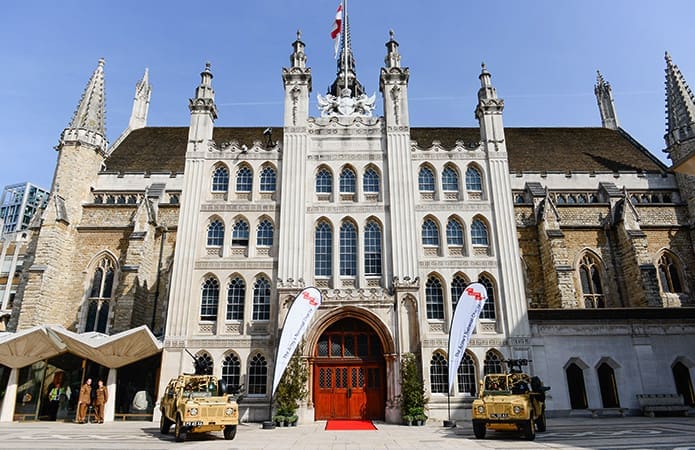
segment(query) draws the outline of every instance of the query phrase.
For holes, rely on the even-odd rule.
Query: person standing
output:
[[[78,408],[76,420],[77,423],[85,423],[86,412],[89,405],[91,403],[92,379],[88,378],[81,388],[78,399]]]
[[[104,423],[104,406],[108,399],[108,393],[107,389],[104,385],[102,380],[98,380],[98,385],[96,389],[96,393],[94,401],[95,419],[96,423]]]
[[[62,386],[64,373],[62,372],[56,372],[54,375],[53,381],[49,387],[48,392],[48,405],[47,409],[48,415],[50,420],[54,421],[57,419],[57,415],[60,404],[61,399],[61,395],[65,396],[65,387]]]

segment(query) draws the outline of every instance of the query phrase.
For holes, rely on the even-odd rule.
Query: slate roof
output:
[[[664,172],[669,169],[624,131],[601,128],[505,128],[510,172],[606,172],[629,171]],[[111,154],[105,162],[107,172],[161,172],[182,173],[184,168],[188,127],[148,127],[131,132]],[[429,148],[436,139],[446,149],[453,148],[458,139],[468,145],[480,141],[479,128],[472,128],[411,128],[411,139],[417,141],[419,148]],[[235,140],[241,145],[252,146],[255,141],[266,142],[267,138],[262,134],[266,127],[215,127],[213,139],[219,144]],[[272,139],[276,141],[282,140],[282,127],[273,127]]]

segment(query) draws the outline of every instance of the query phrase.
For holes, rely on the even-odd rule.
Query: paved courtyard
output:
[[[461,428],[448,429],[432,423],[422,427],[410,427],[377,423],[378,431],[324,431],[325,421],[301,424],[295,428],[277,428],[273,430],[262,430],[259,424],[241,424],[235,440],[226,442],[220,433],[211,433],[192,437],[183,444],[175,443],[172,435],[161,436],[155,424],[143,422],[117,422],[106,424],[85,424],[37,422],[0,424],[0,448],[95,448],[148,449],[180,448],[261,449],[436,449],[452,448],[485,449],[660,449],[695,450],[695,417],[667,417],[651,419],[642,417],[610,418],[560,418],[548,419],[548,432],[538,434],[535,441],[529,442],[509,434],[490,432],[485,440],[475,440],[469,423],[464,423]]]

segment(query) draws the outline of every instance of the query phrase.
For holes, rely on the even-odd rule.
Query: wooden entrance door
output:
[[[313,396],[316,420],[336,419],[383,419],[385,410],[385,392],[386,388],[385,363],[381,343],[375,332],[356,319],[343,319],[330,327],[320,338],[314,353],[313,388]]]

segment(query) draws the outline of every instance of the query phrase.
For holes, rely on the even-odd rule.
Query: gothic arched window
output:
[[[108,257],[104,257],[99,261],[93,275],[90,291],[87,300],[87,309],[84,332],[95,331],[102,333],[106,333],[108,325],[108,321],[113,291],[113,287],[115,272],[112,260]]]
[[[495,289],[494,284],[491,278],[485,275],[481,275],[478,281],[485,286],[487,293],[488,297],[484,304],[480,314],[481,319],[496,320],[495,301]]]
[[[454,310],[457,303],[464,291],[465,287],[470,283],[459,275],[455,275],[451,283],[451,296],[452,306],[453,306],[452,310]]]
[[[253,298],[253,311],[252,316],[253,320],[259,320],[266,321],[270,319],[270,299],[271,291],[269,282],[265,277],[261,277],[254,283]]]
[[[260,192],[274,192],[276,189],[276,172],[274,168],[269,166],[265,166],[261,171],[260,178]]]
[[[340,229],[340,276],[356,276],[357,272],[357,235],[355,227],[351,222],[344,222]]]
[[[446,166],[442,172],[442,187],[443,191],[449,191],[458,192],[459,186],[458,173],[452,167]]]
[[[323,168],[317,173],[316,178],[316,193],[332,193],[332,176],[329,170]]]
[[[488,231],[487,227],[483,221],[479,219],[475,219],[471,226],[471,234],[472,244],[477,245],[489,246]]]
[[[245,166],[238,169],[237,173],[236,188],[236,192],[251,192],[252,188],[252,173],[250,168]]]
[[[226,382],[227,386],[235,390],[239,387],[240,383],[241,366],[239,357],[233,353],[229,353],[224,359],[222,365],[222,379]]]
[[[448,390],[448,362],[446,357],[440,352],[434,352],[430,364],[430,389],[432,393],[442,393],[446,394]]]
[[[244,220],[239,220],[234,224],[232,232],[232,246],[241,246],[245,247],[248,246],[249,236],[249,227],[248,223]]]
[[[369,221],[365,227],[364,240],[364,253],[365,275],[381,275],[382,271],[382,258],[381,235],[381,230],[378,224],[374,221]]]
[[[664,252],[660,258],[658,264],[658,273],[662,292],[671,293],[679,293],[684,292],[681,274],[675,258],[671,254]]]
[[[474,192],[482,192],[482,178],[480,173],[477,169],[473,167],[469,167],[466,171],[466,190]]]
[[[493,374],[499,374],[504,373],[502,366],[502,359],[501,355],[497,352],[493,350],[490,350],[486,353],[483,367],[484,375]]]
[[[229,176],[229,172],[227,168],[223,166],[219,166],[214,170],[212,180],[212,192],[225,192],[228,190]]]
[[[203,375],[212,375],[213,371],[214,363],[213,359],[207,352],[203,351],[196,354],[196,358],[202,362],[201,366],[205,368]]]
[[[247,392],[251,395],[262,395],[266,394],[267,386],[267,374],[268,370],[267,366],[267,362],[265,358],[261,353],[258,353],[253,356],[249,362],[248,375],[248,387]]]
[[[431,219],[427,219],[423,222],[422,229],[422,244],[426,246],[439,246],[439,231],[436,223]]]
[[[579,273],[583,300],[585,308],[602,308],[606,307],[601,278],[601,268],[598,260],[587,252],[582,258],[579,265]]]
[[[363,178],[363,188],[365,193],[378,193],[380,190],[379,176],[376,171],[372,168],[368,168],[364,173]]]
[[[443,293],[440,280],[437,277],[431,276],[427,279],[425,290],[427,319],[444,319],[444,312]]]
[[[446,233],[447,239],[447,245],[452,246],[463,246],[464,242],[463,235],[463,228],[461,224],[458,220],[454,219],[450,219],[447,223]]]
[[[224,238],[224,224],[220,220],[216,219],[209,223],[207,234],[207,246],[212,247],[219,247],[223,246]]]
[[[469,352],[465,352],[457,371],[458,391],[463,394],[470,394],[471,396],[475,396],[477,383],[476,382],[476,369],[474,361]]]
[[[202,286],[201,301],[201,307],[200,320],[212,321],[216,320],[219,298],[219,283],[217,279],[213,277],[209,277],[204,282]]]
[[[239,277],[234,277],[229,283],[227,289],[227,303],[226,320],[243,320],[245,297],[245,281]]]
[[[315,276],[320,277],[330,277],[332,274],[332,231],[330,226],[327,222],[322,222],[317,225],[315,232],[315,253],[314,257],[315,267]]]
[[[419,172],[418,179],[418,187],[420,192],[435,192],[435,178],[433,173],[431,169],[427,167],[421,167]]]
[[[348,168],[344,168],[340,175],[339,183],[340,193],[351,194],[356,192],[356,177],[355,173],[352,169]]]
[[[257,228],[257,235],[256,246],[265,246],[270,247],[273,243],[274,228],[272,223],[269,220],[265,219],[260,222]]]

